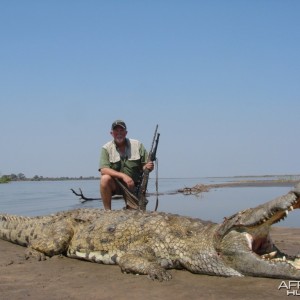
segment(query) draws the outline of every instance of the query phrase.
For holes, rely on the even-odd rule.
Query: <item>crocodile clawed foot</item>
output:
[[[163,281],[167,281],[171,279],[172,279],[172,275],[167,271],[163,268],[155,268],[150,270],[147,277],[152,280],[157,280],[161,282]]]
[[[38,261],[45,261],[47,258],[47,256],[43,253],[31,248],[27,248],[25,251],[25,258],[26,260],[33,259],[37,260]]]

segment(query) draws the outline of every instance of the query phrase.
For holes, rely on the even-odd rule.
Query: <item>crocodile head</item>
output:
[[[300,279],[300,258],[287,255],[281,252],[274,244],[270,235],[270,229],[272,225],[279,222],[285,218],[289,212],[300,207],[300,188],[298,184],[295,190],[283,196],[256,207],[247,209],[237,213],[230,217],[225,219],[218,229],[216,237],[216,248],[218,252],[227,265],[244,275],[279,278],[292,278]]]

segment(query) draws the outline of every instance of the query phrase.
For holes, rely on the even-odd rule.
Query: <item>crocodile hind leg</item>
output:
[[[171,274],[157,262],[154,251],[150,247],[145,247],[145,248],[137,250],[138,249],[132,250],[121,256],[118,262],[119,266],[120,266],[122,271],[126,273],[131,273],[144,275],[148,275],[149,278],[153,280],[166,281],[172,278]]]
[[[71,224],[64,220],[65,221],[52,222],[54,223],[44,225],[39,232],[35,232],[34,236],[30,238],[27,250],[26,248],[25,256],[27,259],[32,257],[38,260],[45,260],[47,256],[51,257],[55,255],[65,254],[68,247],[71,239],[73,236],[73,230]]]

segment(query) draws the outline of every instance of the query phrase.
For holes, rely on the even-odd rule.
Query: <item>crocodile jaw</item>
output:
[[[270,229],[272,225],[279,222],[288,216],[289,212],[300,207],[300,197],[298,193],[291,193],[278,198],[256,208],[250,209],[240,212],[225,220],[218,231],[219,236],[219,250],[224,258],[230,266],[239,271],[245,275],[281,278],[300,278],[300,258],[287,255],[281,252],[274,244],[270,236]],[[225,235],[220,236],[221,232]]]

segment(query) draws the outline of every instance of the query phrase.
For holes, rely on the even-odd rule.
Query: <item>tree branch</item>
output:
[[[87,202],[85,201],[101,200],[101,198],[89,198],[84,196],[82,191],[80,187],[79,189],[80,193],[75,192],[74,189],[71,189],[71,190],[76,196],[81,197],[78,199],[82,202],[81,203]]]
[[[81,203],[83,203],[87,201],[100,200],[102,199],[100,198],[91,198],[84,196],[82,191],[80,187],[79,189],[79,193],[74,190],[75,189],[70,189],[76,196],[80,197],[79,199]],[[120,199],[124,197],[121,195],[115,195],[111,198],[116,199]]]

